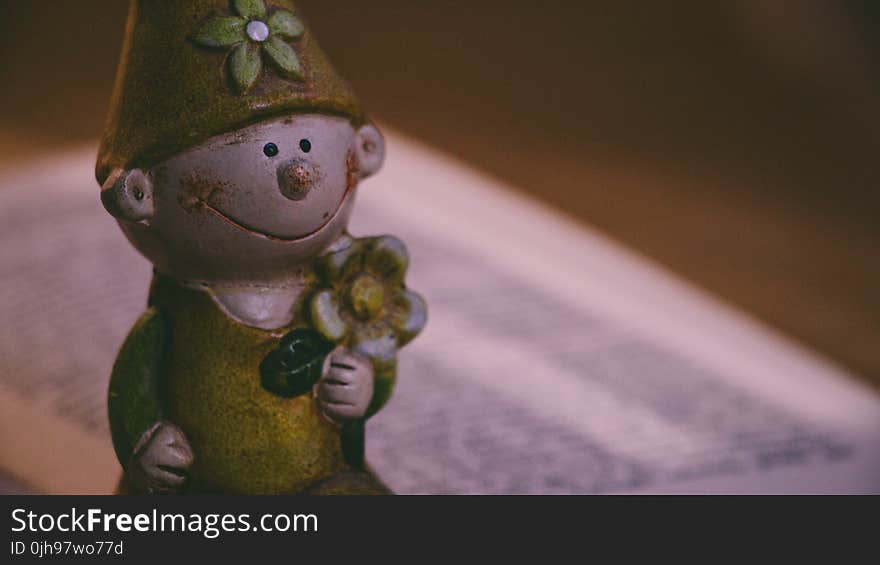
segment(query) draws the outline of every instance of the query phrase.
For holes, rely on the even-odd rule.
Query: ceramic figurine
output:
[[[132,0],[110,116],[100,147],[97,168],[103,205],[116,219],[130,242],[155,265],[148,309],[132,329],[114,364],[109,391],[109,412],[114,447],[124,470],[122,493],[388,493],[364,462],[365,421],[387,403],[396,379],[396,351],[419,334],[427,319],[424,300],[404,286],[408,257],[403,242],[391,236],[356,238],[346,232],[360,181],[378,172],[384,160],[384,141],[345,82],[335,72],[289,0]]]

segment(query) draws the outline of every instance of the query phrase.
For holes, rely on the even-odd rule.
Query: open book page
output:
[[[399,493],[800,492],[880,492],[880,400],[874,392],[831,365],[595,233],[521,197],[495,181],[392,132],[386,170],[360,187],[352,231],[356,236],[392,233],[407,243],[413,260],[408,284],[427,298],[431,314],[425,332],[401,352],[398,388],[390,404],[368,424],[368,461],[391,487]],[[129,245],[100,204],[92,172],[94,151],[84,148],[0,178],[0,433],[0,469],[42,492],[112,492],[119,475],[106,424],[105,389],[117,348],[145,305],[151,267]]]

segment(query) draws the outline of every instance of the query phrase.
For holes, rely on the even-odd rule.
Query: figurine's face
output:
[[[378,171],[384,157],[384,143],[378,131],[370,125],[356,130],[347,119],[322,115],[297,115],[277,118],[215,138],[175,156],[144,172],[138,170],[114,173],[105,183],[102,198],[109,211],[116,216],[132,243],[163,272],[179,278],[211,282],[261,280],[281,278],[322,251],[346,229],[358,180]]]

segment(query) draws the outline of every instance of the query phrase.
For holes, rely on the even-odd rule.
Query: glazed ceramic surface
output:
[[[388,493],[380,481],[364,464],[365,422],[389,400],[397,377],[397,352],[426,325],[426,303],[404,283],[409,257],[403,242],[391,236],[355,238],[346,231],[361,181],[378,172],[386,155],[383,136],[365,117],[356,98],[326,59],[290,1],[236,0],[132,0],[125,47],[96,170],[104,206],[118,221],[127,239],[156,267],[148,308],[123,344],[110,378],[109,409],[114,445],[125,474],[121,491],[155,493]]]

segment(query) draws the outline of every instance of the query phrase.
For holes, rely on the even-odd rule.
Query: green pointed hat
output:
[[[147,167],[210,138],[279,114],[310,111],[344,116],[356,123],[364,122],[361,106],[346,82],[334,70],[289,0],[131,0],[123,50],[108,120],[100,146],[96,174],[102,182],[114,168]]]

